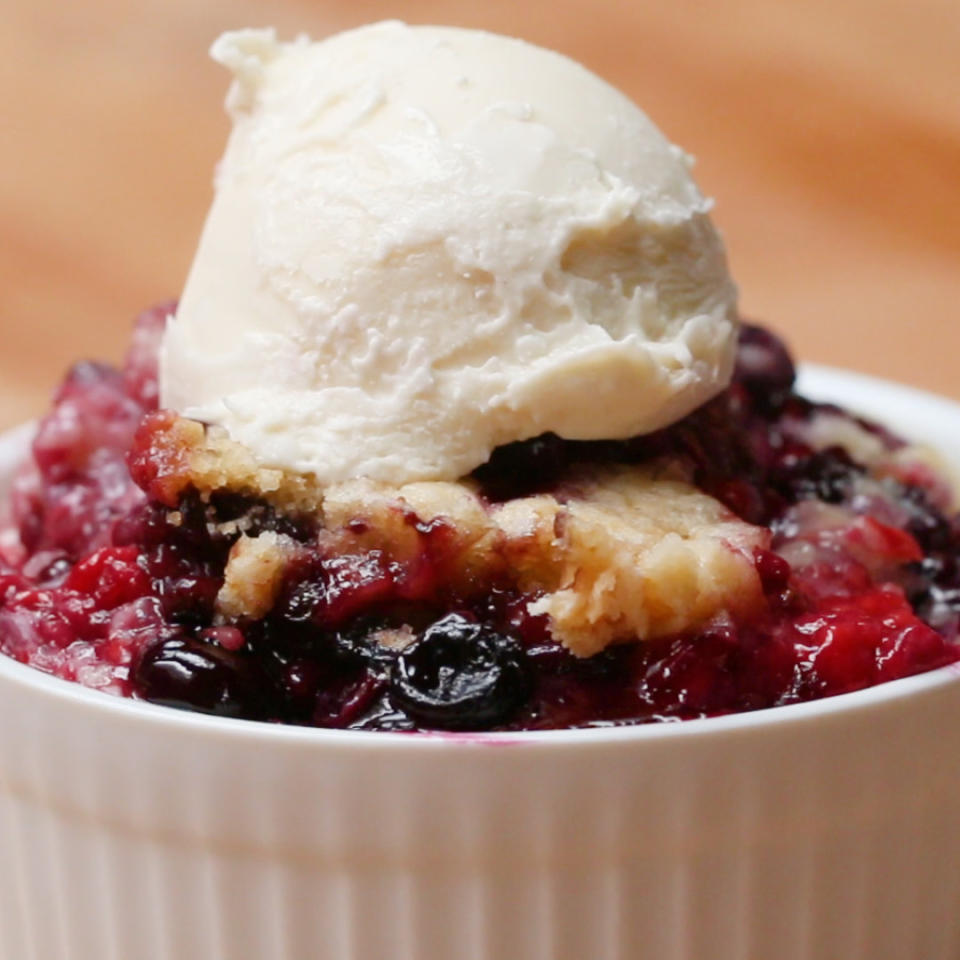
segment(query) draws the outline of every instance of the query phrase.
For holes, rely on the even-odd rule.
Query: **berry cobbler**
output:
[[[113,694],[227,717],[356,730],[526,730],[683,720],[812,700],[929,670],[960,659],[960,530],[947,473],[932,456],[853,414],[797,395],[792,357],[773,333],[741,322],[722,240],[685,155],[624,95],[562,55],[484,32],[383,22],[314,42],[279,43],[273,30],[241,30],[219,37],[210,52],[235,76],[226,102],[234,127],[217,171],[214,199],[181,297],[141,316],[123,369],[85,362],[69,373],[10,492],[7,528],[0,533],[0,651],[37,669]]]
[[[31,456],[13,481],[0,548],[0,650],[37,669],[109,693],[227,717],[357,730],[525,730],[670,721],[747,711],[835,695],[932,669],[960,659],[960,533],[950,480],[931,454],[836,406],[811,402],[794,392],[794,364],[779,338],[758,326],[741,326],[734,378],[726,390],[667,429],[621,441],[571,441],[549,434],[497,448],[488,461],[458,482],[426,481],[393,486],[366,478],[320,486],[307,475],[263,467],[220,429],[158,408],[156,350],[172,305],[166,303],[140,317],[124,367],[82,362],[70,372],[34,436]]]

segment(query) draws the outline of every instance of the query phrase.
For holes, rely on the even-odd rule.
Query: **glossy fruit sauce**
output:
[[[694,634],[618,645],[592,658],[579,660],[550,638],[546,622],[525,612],[528,599],[493,582],[466,599],[443,589],[443,523],[411,521],[422,548],[414,568],[399,569],[378,554],[331,558],[312,548],[317,532],[310,518],[288,519],[261,504],[235,497],[184,497],[176,513],[148,499],[131,477],[151,474],[143,429],[131,456],[138,425],[157,405],[156,350],[170,304],[140,316],[124,367],[81,362],[68,374],[33,442],[32,457],[15,479],[0,545],[0,650],[33,667],[107,692],[224,716],[306,725],[374,730],[540,729],[675,720],[745,711],[835,695],[935,668],[960,659],[960,523],[949,511],[948,487],[930,466],[896,455],[905,445],[886,431],[832,407],[810,403],[793,392],[794,366],[781,342],[760,327],[744,326],[734,384],[720,396],[669,429],[624,442],[569,442],[550,435],[501,448],[475,473],[490,501],[551,489],[573,463],[676,459],[699,486],[745,520],[772,528],[772,549],[754,557],[768,604],[751,623],[720,619]],[[233,538],[222,533],[222,521],[242,515],[251,533],[271,528],[306,545],[286,574],[279,602],[264,620],[234,626],[216,623],[214,605]],[[811,446],[811,427],[823,419],[848,426],[900,466],[870,471],[841,446]],[[376,639],[382,630],[406,630],[408,643],[389,646]]]

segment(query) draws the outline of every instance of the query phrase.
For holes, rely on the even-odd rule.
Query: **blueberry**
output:
[[[167,619],[170,623],[183,627],[198,631],[211,625],[211,616],[200,610],[187,608],[183,608],[168,612]]]
[[[442,729],[486,729],[508,720],[528,696],[529,680],[525,653],[516,641],[455,613],[446,616],[429,627],[422,636],[400,654],[392,674],[392,700],[422,726]]]
[[[789,392],[794,384],[796,373],[793,361],[785,345],[774,333],[760,326],[744,323],[740,329],[735,372],[735,379],[748,388],[751,392],[770,400]]]
[[[834,446],[823,449],[797,461],[788,471],[785,491],[793,500],[818,499],[826,503],[835,504],[843,503],[851,494],[856,480],[864,473],[864,469],[853,461],[843,448]]]
[[[325,592],[324,585],[317,580],[308,579],[294,585],[289,591],[282,604],[282,618],[290,623],[309,624],[322,604],[325,598]]]
[[[497,502],[519,497],[549,489],[557,482],[568,462],[570,444],[554,434],[548,433],[536,437],[512,443],[496,448],[487,462],[475,470],[474,477],[480,482],[483,493],[489,499]]]
[[[242,655],[179,633],[148,646],[136,662],[130,676],[138,696],[153,703],[222,716],[253,718],[260,716],[263,691],[257,669],[249,659]]]
[[[371,730],[391,732],[408,732],[416,730],[416,725],[408,714],[392,705],[389,697],[382,697],[374,707],[361,717],[350,724],[350,729],[363,730]]]
[[[917,541],[926,554],[935,551],[953,551],[956,534],[950,520],[932,504],[926,492],[920,487],[911,487],[897,484],[892,487],[902,505],[910,515],[905,528]]]

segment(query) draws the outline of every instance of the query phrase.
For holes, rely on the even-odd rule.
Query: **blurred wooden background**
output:
[[[956,0],[731,0],[646,3],[639,0],[283,0],[161,0],[5,0],[0,7],[0,334],[0,428],[38,413],[64,367],[78,356],[119,357],[130,317],[146,304],[179,292],[209,199],[211,174],[228,128],[221,107],[228,77],[205,57],[210,41],[225,27],[275,24],[287,38],[302,30],[316,36],[381,17],[482,27],[525,37],[578,58],[632,95],[671,138],[698,156],[698,181],[717,200],[716,219],[726,236],[745,311],[784,330],[802,357],[893,377],[960,398],[960,2]]]

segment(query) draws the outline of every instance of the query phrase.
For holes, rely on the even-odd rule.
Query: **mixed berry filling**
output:
[[[323,727],[375,730],[524,730],[684,720],[818,699],[930,670],[960,659],[960,521],[952,511],[952,492],[943,476],[897,437],[834,406],[812,403],[794,392],[794,365],[782,342],[761,327],[743,326],[734,383],[714,400],[664,431],[624,441],[575,442],[548,435],[500,448],[472,478],[488,505],[557,490],[583,465],[669,463],[736,517],[769,530],[769,546],[752,553],[764,600],[751,616],[720,614],[693,630],[642,641],[626,637],[593,656],[577,656],[553,636],[547,616],[531,613],[531,598],[513,582],[494,578],[453,585],[448,577],[450,530],[443,518],[404,517],[417,548],[401,562],[376,549],[339,555],[328,549],[317,516],[284,512],[257,498],[179,488],[172,504],[156,486],[166,470],[156,432],[170,417],[157,409],[156,351],[170,304],[141,315],[123,369],[83,362],[69,373],[33,441],[32,456],[14,480],[0,542],[0,651],[38,669],[103,691],[222,716]],[[240,537],[268,533],[296,546],[280,572],[275,601],[261,616],[229,619],[217,608],[231,551]]]

